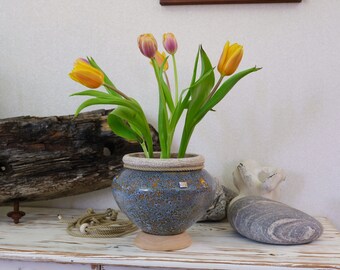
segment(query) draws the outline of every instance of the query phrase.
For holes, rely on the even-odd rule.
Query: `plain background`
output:
[[[257,65],[264,69],[243,79],[216,108],[216,112],[208,115],[198,127],[189,147],[189,152],[199,153],[205,156],[207,170],[227,186],[232,187],[231,173],[241,160],[254,159],[263,164],[284,168],[288,178],[281,186],[279,200],[315,216],[326,216],[340,228],[340,112],[339,108],[340,94],[340,49],[340,0],[304,0],[300,3],[286,4],[220,5],[161,7],[158,0],[58,0],[0,0],[0,118],[27,115],[42,116],[72,114],[83,99],[79,97],[69,98],[70,93],[84,89],[68,78],[74,60],[81,56],[93,56],[120,89],[141,102],[151,123],[156,124],[158,100],[156,82],[147,59],[140,54],[136,42],[137,36],[142,33],[153,32],[160,44],[162,33],[170,31],[176,34],[179,44],[177,57],[181,88],[186,88],[190,79],[197,46],[201,43],[216,66],[225,41],[237,42],[244,45],[245,52],[240,70]],[[114,205],[110,189],[82,195],[34,204],[59,207],[106,208]],[[179,142],[179,133],[175,140],[175,149]]]

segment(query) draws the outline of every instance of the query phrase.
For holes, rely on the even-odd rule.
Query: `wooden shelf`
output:
[[[70,209],[38,208],[22,208],[27,214],[18,225],[13,224],[6,214],[10,209],[9,207],[0,207],[0,263],[1,267],[8,260],[39,263],[44,262],[54,263],[88,265],[86,269],[125,269],[125,267],[158,268],[162,267],[186,269],[310,269],[340,269],[340,234],[326,218],[318,218],[324,226],[325,231],[320,239],[310,244],[297,246],[278,246],[262,244],[245,239],[234,232],[226,222],[214,223],[198,223],[187,232],[192,236],[193,242],[192,246],[184,250],[173,252],[151,252],[142,250],[134,246],[133,243],[136,233],[121,238],[99,239],[78,238],[70,236],[66,233],[66,224],[61,222],[57,218],[57,214],[62,214],[65,218],[82,214],[83,210]],[[72,269],[65,266],[64,269]]]
[[[213,4],[246,4],[265,3],[285,3],[296,2],[300,2],[303,0],[160,0],[160,4],[163,5],[192,5]]]

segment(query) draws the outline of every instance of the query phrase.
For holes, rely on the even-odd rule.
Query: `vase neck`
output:
[[[204,168],[204,160],[203,156],[199,155],[189,154],[183,158],[171,158],[163,159],[157,158],[157,153],[155,153],[156,158],[145,158],[143,153],[133,153],[131,154],[126,154],[123,158],[124,167],[131,169],[145,171],[170,171],[174,172],[179,171],[177,172],[184,171],[191,171],[200,170]]]

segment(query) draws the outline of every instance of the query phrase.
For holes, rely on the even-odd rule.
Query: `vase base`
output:
[[[139,232],[134,241],[135,245],[140,248],[145,250],[162,251],[167,251],[178,250],[183,249],[188,247],[193,243],[189,234],[185,232],[177,235],[163,236],[157,235],[153,235],[142,232]]]

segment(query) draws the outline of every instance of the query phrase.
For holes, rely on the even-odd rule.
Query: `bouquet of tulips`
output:
[[[159,52],[156,40],[152,34],[144,34],[139,36],[138,45],[142,54],[150,59],[157,81],[159,94],[158,129],[161,152],[160,158],[170,158],[173,139],[176,128],[180,118],[185,111],[185,120],[177,158],[184,158],[191,137],[196,126],[215,105],[219,103],[238,81],[247,75],[260,69],[255,67],[234,74],[243,56],[243,47],[236,43],[232,44],[226,42],[217,67],[220,76],[215,84],[214,68],[202,46],[199,47],[195,61],[190,85],[179,93],[177,68],[175,55],[178,48],[177,40],[172,33],[164,33],[163,38],[163,46],[168,55]],[[148,122],[141,106],[136,100],[128,96],[118,89],[93,59],[89,57],[85,59],[77,59],[70,75],[72,79],[91,89],[73,94],[74,95],[83,95],[92,97],[80,105],[75,113],[76,117],[84,108],[92,105],[105,104],[111,104],[117,106],[108,116],[108,124],[115,134],[129,141],[138,142],[141,146],[146,158],[152,158],[154,154],[152,138]],[[167,72],[169,66],[168,62],[170,55],[174,71],[174,91],[171,87]],[[92,90],[102,86],[106,88],[106,92]],[[201,74],[197,73],[199,65]]]

